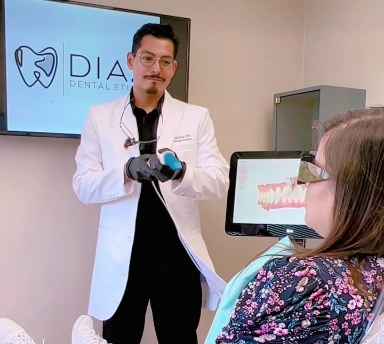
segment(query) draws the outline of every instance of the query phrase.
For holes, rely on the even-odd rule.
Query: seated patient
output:
[[[270,259],[257,273],[240,294],[227,324],[218,335],[216,343],[248,344],[261,343],[330,344],[359,343],[372,316],[372,310],[382,287],[384,269],[384,107],[350,112],[336,117],[323,125],[325,133],[319,145],[316,156],[310,156],[302,159],[297,183],[307,183],[305,223],[325,238],[322,244],[316,249],[297,248],[288,256]],[[72,335],[72,344],[107,344],[104,340],[94,332],[92,319],[88,316],[81,316],[74,325]],[[0,344],[36,344],[20,326],[7,319],[0,319]],[[127,343],[129,343],[129,329],[127,329]]]
[[[315,156],[302,159],[297,183],[307,183],[305,223],[325,238],[317,249],[297,249],[289,256],[270,259],[259,271],[241,293],[231,314],[229,322],[218,336],[216,343],[250,344],[255,343],[358,343],[362,336],[372,315],[372,309],[381,290],[384,265],[384,109],[377,108],[350,112],[336,117],[323,125],[324,134]]]

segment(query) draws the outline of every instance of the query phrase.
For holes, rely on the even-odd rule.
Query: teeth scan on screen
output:
[[[259,197],[258,204],[264,209],[268,211],[271,209],[292,208],[296,208],[305,207],[305,202],[306,190],[307,188],[305,184],[296,184],[296,177],[290,177],[285,179],[288,181],[277,183],[270,183],[257,186]]]
[[[296,181],[300,162],[300,159],[238,159],[233,218],[233,223],[264,224],[304,225],[306,186],[305,184],[298,185]]]

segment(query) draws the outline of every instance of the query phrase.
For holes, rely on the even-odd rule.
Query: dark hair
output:
[[[359,255],[384,255],[384,107],[351,111],[336,116],[327,122],[320,125],[324,132],[324,147],[325,169],[330,175],[334,191],[334,199],[330,232],[320,246],[307,254],[311,255],[331,256],[341,258]]]
[[[330,175],[330,180],[334,195],[333,207],[331,217],[331,228],[323,242],[316,248],[310,249],[297,246],[292,252],[291,256],[302,257],[311,257],[316,256],[337,258],[345,260],[351,271],[353,281],[357,289],[363,293],[367,293],[363,285],[361,271],[367,255],[384,256],[384,107],[350,111],[337,115],[325,123],[316,123],[317,129],[323,131],[325,169]],[[353,266],[348,258],[356,257],[359,263],[357,267]]]
[[[367,255],[384,256],[384,250],[384,112],[384,108],[373,108],[351,111],[341,114],[322,124],[317,124],[324,131],[324,152],[325,168],[330,175],[330,179],[334,190],[334,199],[331,217],[331,228],[326,238],[320,246],[312,250],[298,250],[295,256],[303,257],[314,256],[332,257],[345,259],[350,269],[355,287],[364,294],[368,295],[362,281],[362,276],[361,272],[364,268],[364,262]],[[347,258],[357,257],[359,263],[358,267],[353,266]]]
[[[160,39],[167,39],[173,42],[174,48],[173,58],[175,59],[177,55],[179,46],[179,41],[174,32],[172,27],[167,24],[157,24],[149,23],[143,25],[135,34],[133,38],[132,47],[132,52],[135,54],[140,47],[141,41],[145,36],[150,35]]]

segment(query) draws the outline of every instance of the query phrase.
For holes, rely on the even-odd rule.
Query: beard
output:
[[[154,85],[146,89],[146,93],[152,95],[156,95],[158,92],[158,88]]]

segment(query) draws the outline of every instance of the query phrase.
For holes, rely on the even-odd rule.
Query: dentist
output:
[[[228,185],[228,165],[217,147],[212,121],[206,108],[187,104],[172,98],[166,90],[176,72],[178,41],[170,25],[146,24],[137,31],[133,38],[132,51],[127,56],[128,67],[133,73],[133,86],[129,94],[111,102],[91,107],[85,122],[76,158],[77,169],[73,179],[73,188],[79,199],[86,204],[101,203],[101,209],[96,254],[90,295],[89,314],[103,321],[103,336],[109,343],[126,344],[128,333],[129,344],[139,344],[142,337],[148,302],[151,306],[158,344],[197,344],[196,330],[198,326],[202,307],[214,310],[226,283],[214,273],[214,268],[201,234],[198,201],[222,198],[226,196]],[[161,149],[171,149],[182,163],[182,169],[176,173],[160,163],[156,153]]]

